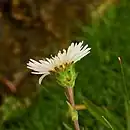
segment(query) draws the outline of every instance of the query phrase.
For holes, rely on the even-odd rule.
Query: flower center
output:
[[[67,66],[71,66],[69,65],[73,64],[73,62],[69,63],[66,62],[66,63],[60,65],[53,68],[55,69],[49,71],[52,73],[57,72],[61,72],[67,70],[65,69],[69,67]]]

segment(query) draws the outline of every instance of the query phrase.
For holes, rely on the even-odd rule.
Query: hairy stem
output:
[[[71,87],[67,87],[66,90],[66,94],[68,101],[72,107],[76,110],[75,107],[74,97],[73,88]],[[74,120],[73,123],[74,121],[74,126],[75,130],[80,130],[80,129],[79,125],[78,120]]]

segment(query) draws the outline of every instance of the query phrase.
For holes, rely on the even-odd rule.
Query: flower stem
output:
[[[66,94],[68,101],[73,108],[74,109],[76,110],[75,107],[74,97],[73,88],[71,87],[67,87],[66,90]],[[75,130],[80,130],[78,119],[77,120],[73,120],[74,124],[74,126]]]

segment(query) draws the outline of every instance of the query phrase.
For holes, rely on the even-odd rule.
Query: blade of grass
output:
[[[127,125],[127,130],[130,130],[130,109],[129,100],[129,96],[126,83],[125,78],[125,76],[122,62],[121,57],[118,57],[118,58],[120,65],[122,77],[123,82],[124,86],[125,87],[122,87],[123,92],[122,90],[125,102],[124,104],[125,104],[126,115]]]
[[[85,99],[84,103],[87,107],[89,112],[98,120],[104,125],[108,128],[110,128],[110,127],[107,123],[102,117],[103,116],[104,116],[103,110],[99,107],[98,107],[90,101],[87,99]]]
[[[122,124],[119,119],[120,118],[110,112],[105,108],[99,107],[97,106],[87,99],[85,99],[84,103],[86,106],[88,111],[99,121],[108,128],[111,128],[113,130],[120,130],[118,129],[124,130],[124,128]]]

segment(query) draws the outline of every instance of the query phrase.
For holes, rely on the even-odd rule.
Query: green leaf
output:
[[[64,127],[68,130],[73,130],[69,125],[64,122],[63,123]]]
[[[130,105],[128,101],[126,99],[125,102],[125,106],[126,114],[127,126],[127,130],[130,130]]]
[[[117,130],[121,129],[122,130],[124,129],[122,125],[120,124],[122,124],[118,118],[114,115],[109,112],[106,108],[102,108],[97,106],[87,99],[85,99],[84,103],[86,106],[88,111],[99,121],[108,128],[111,128],[113,130]]]

